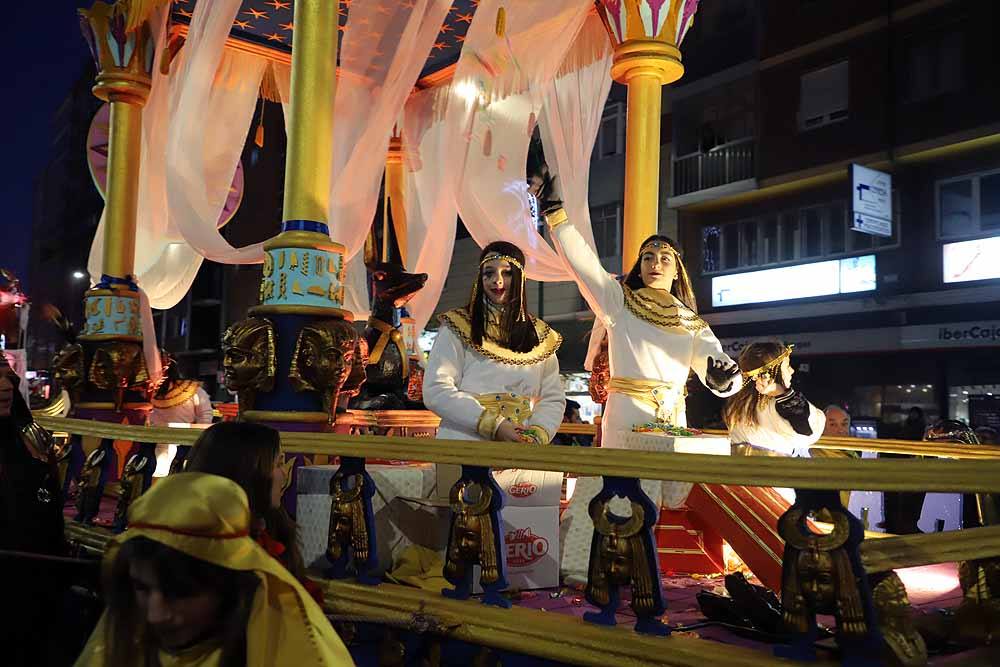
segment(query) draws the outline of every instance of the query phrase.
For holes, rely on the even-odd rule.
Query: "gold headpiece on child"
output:
[[[639,252],[639,257],[642,257],[643,254],[648,251],[655,251],[664,249],[668,249],[676,255],[678,251],[669,243],[662,240],[655,239],[648,242],[642,246]]]
[[[788,345],[777,357],[757,368],[743,373],[746,378],[755,380],[759,378],[769,381],[773,378],[782,362],[789,357],[793,350],[794,345]]]
[[[521,271],[520,290],[520,310],[517,317],[518,321],[526,321],[526,303],[524,291],[525,287],[524,267],[522,262],[512,256],[499,253],[491,252],[484,257],[480,263],[480,269],[487,263],[491,261],[505,261],[516,268]],[[479,287],[481,280],[481,275],[477,275],[473,288],[472,295],[470,302],[470,311],[479,293]]]

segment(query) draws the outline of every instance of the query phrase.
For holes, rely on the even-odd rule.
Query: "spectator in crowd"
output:
[[[247,495],[235,482],[215,475],[185,472],[163,478],[133,504],[129,512],[129,530],[113,538],[105,554],[107,608],[78,661],[76,667],[147,667],[166,665],[230,666],[301,665],[332,666],[353,665],[353,661],[320,608],[291,573],[267,553],[250,535],[253,520]]]
[[[580,434],[574,434],[558,433],[553,439],[552,444],[572,446],[591,446],[592,442],[592,436]],[[567,399],[562,424],[584,424],[580,412],[581,405],[575,401]]]
[[[892,534],[913,534],[921,532],[918,526],[925,497],[925,492],[883,492],[883,510],[885,519],[882,524],[886,531]],[[912,406],[903,425],[900,435],[901,439],[923,441],[926,429],[926,421],[922,408]],[[913,458],[912,456],[901,454],[879,454],[879,458]]]

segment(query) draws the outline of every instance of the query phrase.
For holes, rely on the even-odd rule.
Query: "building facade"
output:
[[[987,33],[998,17],[994,4],[960,0],[880,3],[773,1],[760,4],[761,41],[758,59],[742,64],[738,80],[721,82],[701,95],[725,100],[722,127],[747,127],[746,137],[706,130],[702,146],[675,154],[669,206],[678,212],[683,244],[704,316],[734,356],[751,340],[768,336],[797,344],[798,381],[815,402],[847,404],[856,417],[878,423],[880,436],[893,437],[910,409],[919,406],[929,422],[945,417],[965,418],[978,425],[997,421],[992,397],[1000,388],[1000,118],[995,110],[1000,87],[994,66],[999,50]],[[856,163],[891,175],[892,233],[879,236],[852,230],[854,194],[848,170]],[[684,142],[676,133],[690,131],[677,120],[686,105],[684,97],[674,101],[676,147]]]

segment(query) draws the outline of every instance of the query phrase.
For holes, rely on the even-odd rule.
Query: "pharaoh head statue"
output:
[[[81,345],[77,343],[68,343],[56,354],[52,361],[53,376],[70,395],[72,400],[76,400],[84,385],[86,379],[85,358],[84,351]]]
[[[837,614],[838,634],[859,638],[868,634],[868,624],[859,586],[847,551],[851,534],[850,520],[842,508],[829,508],[834,524],[832,532],[825,534],[815,532],[807,523],[808,513],[798,506],[793,506],[779,519],[778,532],[786,543],[782,596],[782,603],[786,625],[794,632],[805,632],[815,614]]]
[[[96,389],[115,391],[115,407],[119,410],[123,402],[124,390],[131,388],[143,388],[150,380],[146,367],[141,344],[119,341],[113,341],[99,346],[94,353],[89,372],[89,381]]]
[[[336,398],[352,370],[354,356],[358,335],[350,323],[342,320],[328,320],[304,326],[300,333],[292,357],[289,375],[291,385],[298,391],[315,391],[321,394],[325,411],[331,415],[335,408]]]
[[[268,319],[260,317],[250,317],[233,324],[223,335],[223,360],[225,383],[226,388],[239,394],[240,411],[252,407],[256,391],[269,391],[273,389],[276,372],[275,332],[273,323]]]

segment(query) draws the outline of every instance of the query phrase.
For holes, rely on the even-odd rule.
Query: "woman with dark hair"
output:
[[[281,505],[281,499],[286,487],[287,476],[282,466],[281,444],[279,432],[265,425],[248,422],[221,422],[205,430],[194,444],[186,462],[185,471],[218,475],[236,482],[248,496],[252,520],[250,528],[250,535],[270,553],[277,558],[301,581],[305,581],[305,568],[298,543],[297,526]]]
[[[524,255],[518,247],[508,242],[493,242],[483,249],[469,305],[441,314],[440,326],[426,369],[423,390],[424,404],[442,418],[438,434],[440,438],[476,440],[525,441],[541,444],[549,443],[562,419],[565,401],[556,353],[561,343],[561,336],[542,321],[527,313],[524,289]]]
[[[149,422],[153,426],[167,426],[172,423],[195,424],[211,424],[213,420],[213,409],[210,398],[200,382],[182,378],[177,361],[165,350],[161,349],[160,354],[163,371],[160,382],[151,398],[152,409]],[[155,449],[157,463],[154,477],[167,476],[177,451],[177,444],[158,444]]]
[[[250,538],[251,515],[246,493],[230,479],[198,473],[179,473],[160,480],[129,509],[129,530],[113,538],[104,556],[106,610],[77,663],[77,667],[247,667],[279,665],[353,666],[350,656],[317,605],[296,579]]]
[[[743,384],[738,367],[725,353],[709,327],[697,314],[697,305],[685,267],[673,242],[665,236],[653,235],[644,241],[633,266],[621,284],[604,270],[597,255],[571,223],[554,194],[548,195],[549,203],[542,206],[558,251],[574,275],[581,292],[607,330],[611,380],[608,385],[608,397],[602,422],[603,447],[624,447],[624,436],[636,426],[653,421],[678,426],[686,426],[684,388],[691,370],[714,394],[725,397],[737,392]]]
[[[728,398],[723,410],[723,416],[729,430],[734,454],[793,455],[797,453],[808,456],[808,447],[819,439],[825,427],[826,418],[823,412],[808,402],[802,393],[792,388],[793,367],[790,362],[793,347],[776,342],[755,342],[746,346],[740,354],[738,363],[744,377],[749,380],[738,393]]]

